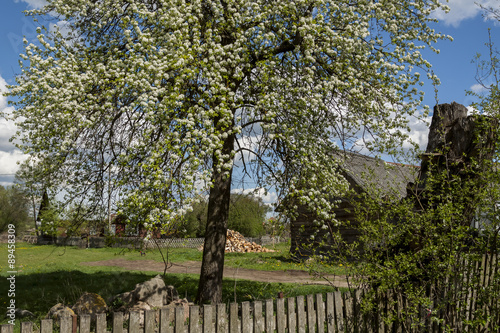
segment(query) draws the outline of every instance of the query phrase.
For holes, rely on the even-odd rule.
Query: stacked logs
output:
[[[274,251],[266,248],[253,242],[246,241],[243,235],[236,231],[230,230],[228,228],[227,233],[226,244],[225,248],[225,252],[274,252]]]

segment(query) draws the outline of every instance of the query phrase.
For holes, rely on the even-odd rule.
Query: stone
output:
[[[174,286],[170,285],[166,286],[166,289],[163,302],[164,305],[170,304],[170,303],[179,299],[179,295],[178,292]]]
[[[74,315],[75,315],[74,311],[70,308],[66,306],[61,303],[57,303],[59,304],[54,305],[49,311],[46,316],[47,319],[59,320],[61,318],[66,317],[70,317]]]
[[[75,313],[79,315],[84,314],[90,314],[92,318],[95,318],[97,313],[102,313],[106,312],[108,308],[106,303],[103,298],[99,295],[95,293],[90,293],[86,292],[80,296],[80,297],[73,306],[72,309]]]
[[[136,284],[134,290],[117,295],[110,300],[110,304],[118,304],[122,307],[127,309],[132,307],[139,302],[147,303],[151,308],[159,308],[163,306],[167,292],[167,288],[163,280],[159,274],[152,279],[142,283]]]
[[[36,316],[31,312],[27,310],[23,309],[16,308],[15,311],[16,318],[34,317]]]

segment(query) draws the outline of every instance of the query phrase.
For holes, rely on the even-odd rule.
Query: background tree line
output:
[[[17,186],[11,186],[5,187],[0,185],[0,233],[6,231],[9,224],[15,224],[17,232],[25,230],[30,227],[34,227],[33,220],[29,213],[30,208],[30,204],[28,199],[22,191]]]

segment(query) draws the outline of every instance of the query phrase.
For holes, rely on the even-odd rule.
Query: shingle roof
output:
[[[406,190],[408,182],[414,182],[418,175],[419,168],[415,166],[392,163],[386,162],[380,159],[354,153],[340,152],[342,153],[335,153],[338,159],[346,177],[361,189],[366,192],[377,193],[380,195],[395,195],[398,200],[406,196]]]

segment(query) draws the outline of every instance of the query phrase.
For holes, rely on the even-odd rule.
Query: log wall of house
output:
[[[329,225],[328,229],[324,229],[314,223],[315,218],[313,214],[304,207],[299,208],[298,215],[296,219],[291,222],[291,254],[298,257],[309,257],[312,253],[330,256],[342,255],[342,248],[335,244],[332,240],[331,234],[339,232],[344,242],[350,244],[358,240],[360,233],[352,227],[355,222],[355,216],[353,206],[351,202],[344,200],[334,210],[338,226]]]

